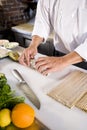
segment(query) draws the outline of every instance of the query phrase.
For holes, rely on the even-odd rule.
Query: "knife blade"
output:
[[[23,92],[28,99],[39,109],[40,109],[40,102],[37,96],[36,95],[27,83],[24,79],[20,73],[17,69],[13,69],[12,72],[15,77],[19,82],[19,89],[20,87],[21,91],[23,91]]]

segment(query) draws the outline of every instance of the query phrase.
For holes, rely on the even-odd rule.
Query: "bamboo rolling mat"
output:
[[[83,95],[87,92],[87,74],[83,72],[77,70],[72,72],[67,76],[66,76],[64,80],[56,87],[50,91],[47,95],[48,95],[57,101],[60,102],[66,106],[70,108],[71,108],[76,105],[77,101],[79,101]]]
[[[85,111],[86,113],[87,111],[87,93],[85,93],[83,97],[76,103],[76,107],[77,107]]]

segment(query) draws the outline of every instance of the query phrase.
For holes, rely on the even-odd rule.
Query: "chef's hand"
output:
[[[19,58],[19,63],[25,66],[30,66],[30,59],[33,59],[37,52],[37,48],[33,45],[31,44],[28,48],[24,49],[23,53],[22,54]]]
[[[39,57],[41,58],[37,58],[39,59],[37,60],[35,65],[37,70],[44,75],[47,75],[48,73],[57,71],[63,69],[65,66],[64,62],[62,61],[64,61],[63,58],[64,57]]]
[[[37,50],[38,46],[45,40],[43,38],[37,35],[34,35],[32,38],[31,42],[29,47],[25,49],[19,59],[19,63],[26,66],[30,66],[30,60],[34,58],[34,57],[37,53]]]
[[[78,63],[83,61],[84,60],[77,52],[73,51],[74,52],[70,52],[70,53],[60,57],[40,57],[36,62],[36,69],[43,74],[46,75],[51,72],[59,71],[70,65]]]

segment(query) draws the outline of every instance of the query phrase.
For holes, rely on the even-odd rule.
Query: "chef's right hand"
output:
[[[34,57],[37,53],[37,49],[33,44],[29,44],[31,45],[27,48],[25,49],[24,50],[20,57],[19,58],[19,63],[25,66],[30,66],[30,59],[33,59]]]

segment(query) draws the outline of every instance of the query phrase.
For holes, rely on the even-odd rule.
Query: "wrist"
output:
[[[32,38],[31,45],[37,48],[43,41],[43,38],[36,35],[35,34]]]
[[[74,64],[79,63],[83,61],[83,59],[79,54],[75,52],[72,52],[63,56],[63,61],[66,65],[66,66]]]

